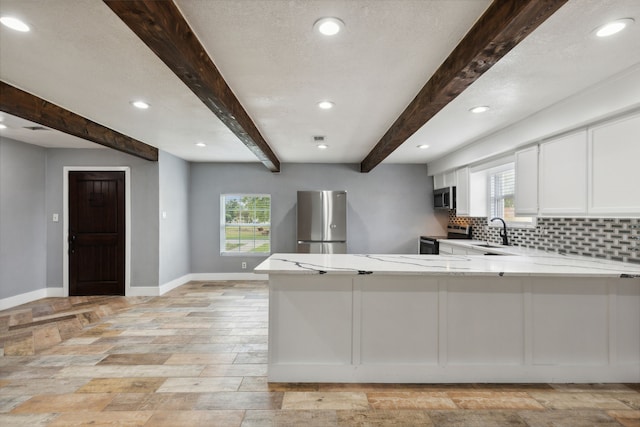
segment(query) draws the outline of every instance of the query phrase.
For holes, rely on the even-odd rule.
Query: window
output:
[[[271,251],[270,239],[271,235],[271,199],[270,195],[261,194],[257,195],[245,194],[226,194],[221,196],[221,217],[220,252],[224,255],[268,255]]]
[[[493,169],[489,172],[489,219],[496,217],[503,218],[507,224],[513,227],[529,227],[535,225],[533,217],[528,217],[516,216],[515,211],[515,171],[513,162],[509,164]]]

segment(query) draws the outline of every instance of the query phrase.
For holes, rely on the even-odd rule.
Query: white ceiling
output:
[[[487,0],[175,0],[204,47],[281,162],[360,163],[491,2]],[[0,79],[115,130],[190,161],[258,162],[252,154],[103,2],[83,0],[0,0],[0,14],[17,16],[29,24],[33,31],[21,34],[0,26]],[[453,150],[506,127],[640,62],[640,0],[571,0],[384,161],[402,163],[428,163]],[[0,131],[9,138],[44,146],[84,147],[96,145],[53,131],[31,131],[23,129],[24,121],[0,112],[0,119],[10,128]],[[626,17],[636,18],[636,25],[609,39],[596,39],[591,31],[606,21]],[[334,38],[324,38],[312,31],[313,23],[322,16],[338,16],[346,23],[344,31]],[[330,149],[319,151],[311,140],[314,135],[325,135]],[[132,108],[128,102],[139,98],[150,102],[151,109],[143,111]],[[334,110],[320,111],[315,104],[324,98],[336,103]],[[470,107],[487,104],[493,109],[477,116],[467,112]],[[429,150],[418,150],[418,144],[430,144]],[[195,146],[196,141],[208,144],[204,149]]]

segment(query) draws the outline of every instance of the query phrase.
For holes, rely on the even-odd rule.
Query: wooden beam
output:
[[[361,163],[361,172],[369,172],[387,157],[450,102],[452,101],[563,5],[568,0],[494,0],[494,1],[434,74]]]
[[[29,93],[21,90],[4,82],[0,81],[0,110],[10,114],[77,137],[147,160],[158,161],[158,149],[99,124]]]
[[[124,22],[193,92],[260,160],[268,168],[274,172],[280,172],[280,162],[234,94],[197,38],[173,1],[137,0],[103,0]]]

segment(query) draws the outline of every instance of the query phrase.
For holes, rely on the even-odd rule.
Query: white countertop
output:
[[[586,277],[613,277],[630,276],[640,284],[640,265],[631,264],[599,259],[564,255],[536,251],[528,254],[499,256],[469,255],[413,255],[337,254],[273,254],[254,269],[254,273],[265,274],[344,274],[425,275],[521,276],[563,276]]]

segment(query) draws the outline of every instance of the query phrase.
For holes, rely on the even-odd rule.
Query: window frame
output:
[[[503,228],[502,222],[491,222],[491,220],[494,216],[492,209],[496,202],[496,198],[492,197],[493,192],[492,183],[493,177],[507,171],[512,170],[514,174],[514,186],[512,196],[515,204],[515,194],[516,190],[515,185],[515,162],[512,161],[486,169],[487,201],[487,226],[494,228]],[[509,221],[505,218],[501,217],[505,221],[507,228],[524,228],[528,229],[535,228],[537,218],[534,216],[523,216],[515,215],[514,211],[514,218],[529,218],[529,221]],[[504,195],[501,195],[501,200],[505,199]]]
[[[269,257],[272,253],[272,198],[271,194],[261,193],[220,193],[220,228],[219,232],[220,236],[219,248],[220,256],[253,257]],[[261,227],[268,227],[268,238],[263,240],[269,244],[269,252],[258,252],[226,250],[227,241],[226,230],[228,226],[232,226],[236,223],[231,223],[227,224],[226,219],[226,203],[227,199],[233,197],[240,199],[247,197],[269,197],[269,223],[237,223],[239,228],[241,226],[256,228]],[[254,229],[254,236],[253,240],[255,249],[256,242]],[[261,241],[264,239],[258,239]]]

